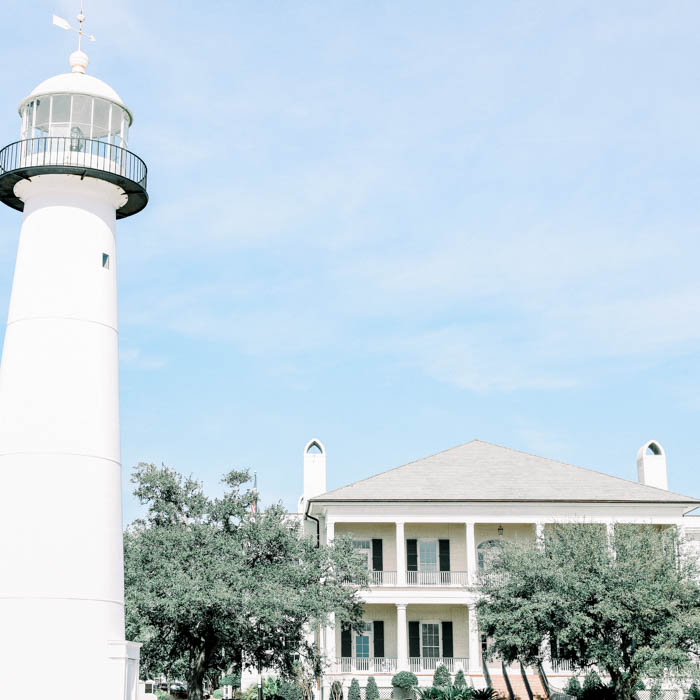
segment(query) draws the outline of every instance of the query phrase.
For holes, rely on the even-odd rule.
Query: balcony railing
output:
[[[464,657],[411,657],[409,660],[409,670],[414,673],[435,671],[438,666],[443,665],[452,673],[462,670],[464,671],[468,669],[468,658]]]
[[[14,186],[21,179],[30,180],[33,176],[52,173],[78,175],[82,178],[86,176],[106,180],[121,187],[128,197],[128,201],[117,212],[117,219],[137,212],[145,206],[148,200],[146,192],[147,180],[147,168],[143,160],[128,150],[103,141],[77,137],[66,137],[48,136],[14,142],[0,150],[0,200],[16,209],[23,210],[23,202],[13,194]]]
[[[343,673],[361,672],[374,673],[394,673],[397,669],[397,659],[386,657],[337,657],[333,671]]]
[[[568,660],[553,658],[550,661],[550,667],[552,672],[557,673],[562,673],[572,672],[574,669],[572,663]]]
[[[407,585],[440,586],[467,585],[468,581],[468,573],[464,571],[406,571],[406,578]]]
[[[395,586],[397,582],[397,571],[373,571],[369,573],[371,586]]]

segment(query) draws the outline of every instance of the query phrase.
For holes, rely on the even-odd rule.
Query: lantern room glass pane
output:
[[[94,103],[93,132],[93,138],[103,140],[105,140],[109,133],[110,103],[104,100],[95,98]]]
[[[47,136],[49,130],[50,104],[50,97],[45,97],[36,100],[35,129],[35,137]]]
[[[21,138],[26,139],[31,138],[32,123],[33,115],[34,102],[33,101],[24,106],[22,113],[22,127]]]
[[[67,137],[70,133],[70,122],[71,96],[59,94],[51,96],[51,119],[49,131],[49,136],[54,137]]]
[[[82,95],[74,95],[73,100],[71,124],[80,126],[85,131],[89,134],[92,117],[92,104],[94,98]]]

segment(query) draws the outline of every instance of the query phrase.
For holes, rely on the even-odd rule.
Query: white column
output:
[[[398,521],[395,523],[396,531],[396,556],[397,578],[397,586],[406,586],[406,559],[404,525],[404,521]]]
[[[536,543],[539,549],[544,548],[544,523],[542,522],[535,523],[536,535]]]
[[[471,585],[475,584],[477,575],[477,562],[475,542],[475,527],[474,522],[465,522],[466,536],[466,554],[468,577],[469,582]]]
[[[331,670],[335,670],[336,658],[336,640],[335,617],[335,613],[332,613],[329,618],[329,625],[324,629],[325,652],[326,660],[332,664]],[[326,540],[326,544],[330,544],[334,538],[335,520],[326,519],[325,524]]]
[[[470,605],[468,610],[469,630],[468,628],[469,673],[481,673],[481,645],[477,620],[476,609],[475,605]]]
[[[329,620],[329,625],[324,629],[325,644],[325,648],[324,652],[327,660],[332,664],[336,664],[336,640],[335,617],[335,613],[331,613]]]
[[[398,670],[408,670],[409,666],[408,661],[408,650],[407,627],[406,604],[396,603],[397,615],[397,662]]]
[[[615,559],[614,537],[614,533],[615,523],[611,521],[605,523],[606,528],[606,532],[608,547],[612,558]]]

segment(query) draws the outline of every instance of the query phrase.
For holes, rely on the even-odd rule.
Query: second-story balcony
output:
[[[466,586],[468,583],[468,572],[464,571],[406,571],[406,584],[410,586]]]
[[[454,587],[467,586],[469,578],[466,571],[405,571],[403,583],[399,578],[397,571],[369,571],[369,583],[370,587],[394,587],[398,586],[425,587]]]

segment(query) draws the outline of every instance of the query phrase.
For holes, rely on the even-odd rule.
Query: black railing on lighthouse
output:
[[[32,176],[49,173],[70,174],[107,180],[121,187],[127,195],[129,201],[116,212],[119,219],[144,209],[148,200],[147,191],[147,167],[143,160],[126,149],[105,141],[85,138],[79,132],[67,137],[49,136],[22,140],[12,143],[0,150],[0,200],[21,211],[24,205],[14,194],[14,186],[20,179],[31,179]]]

